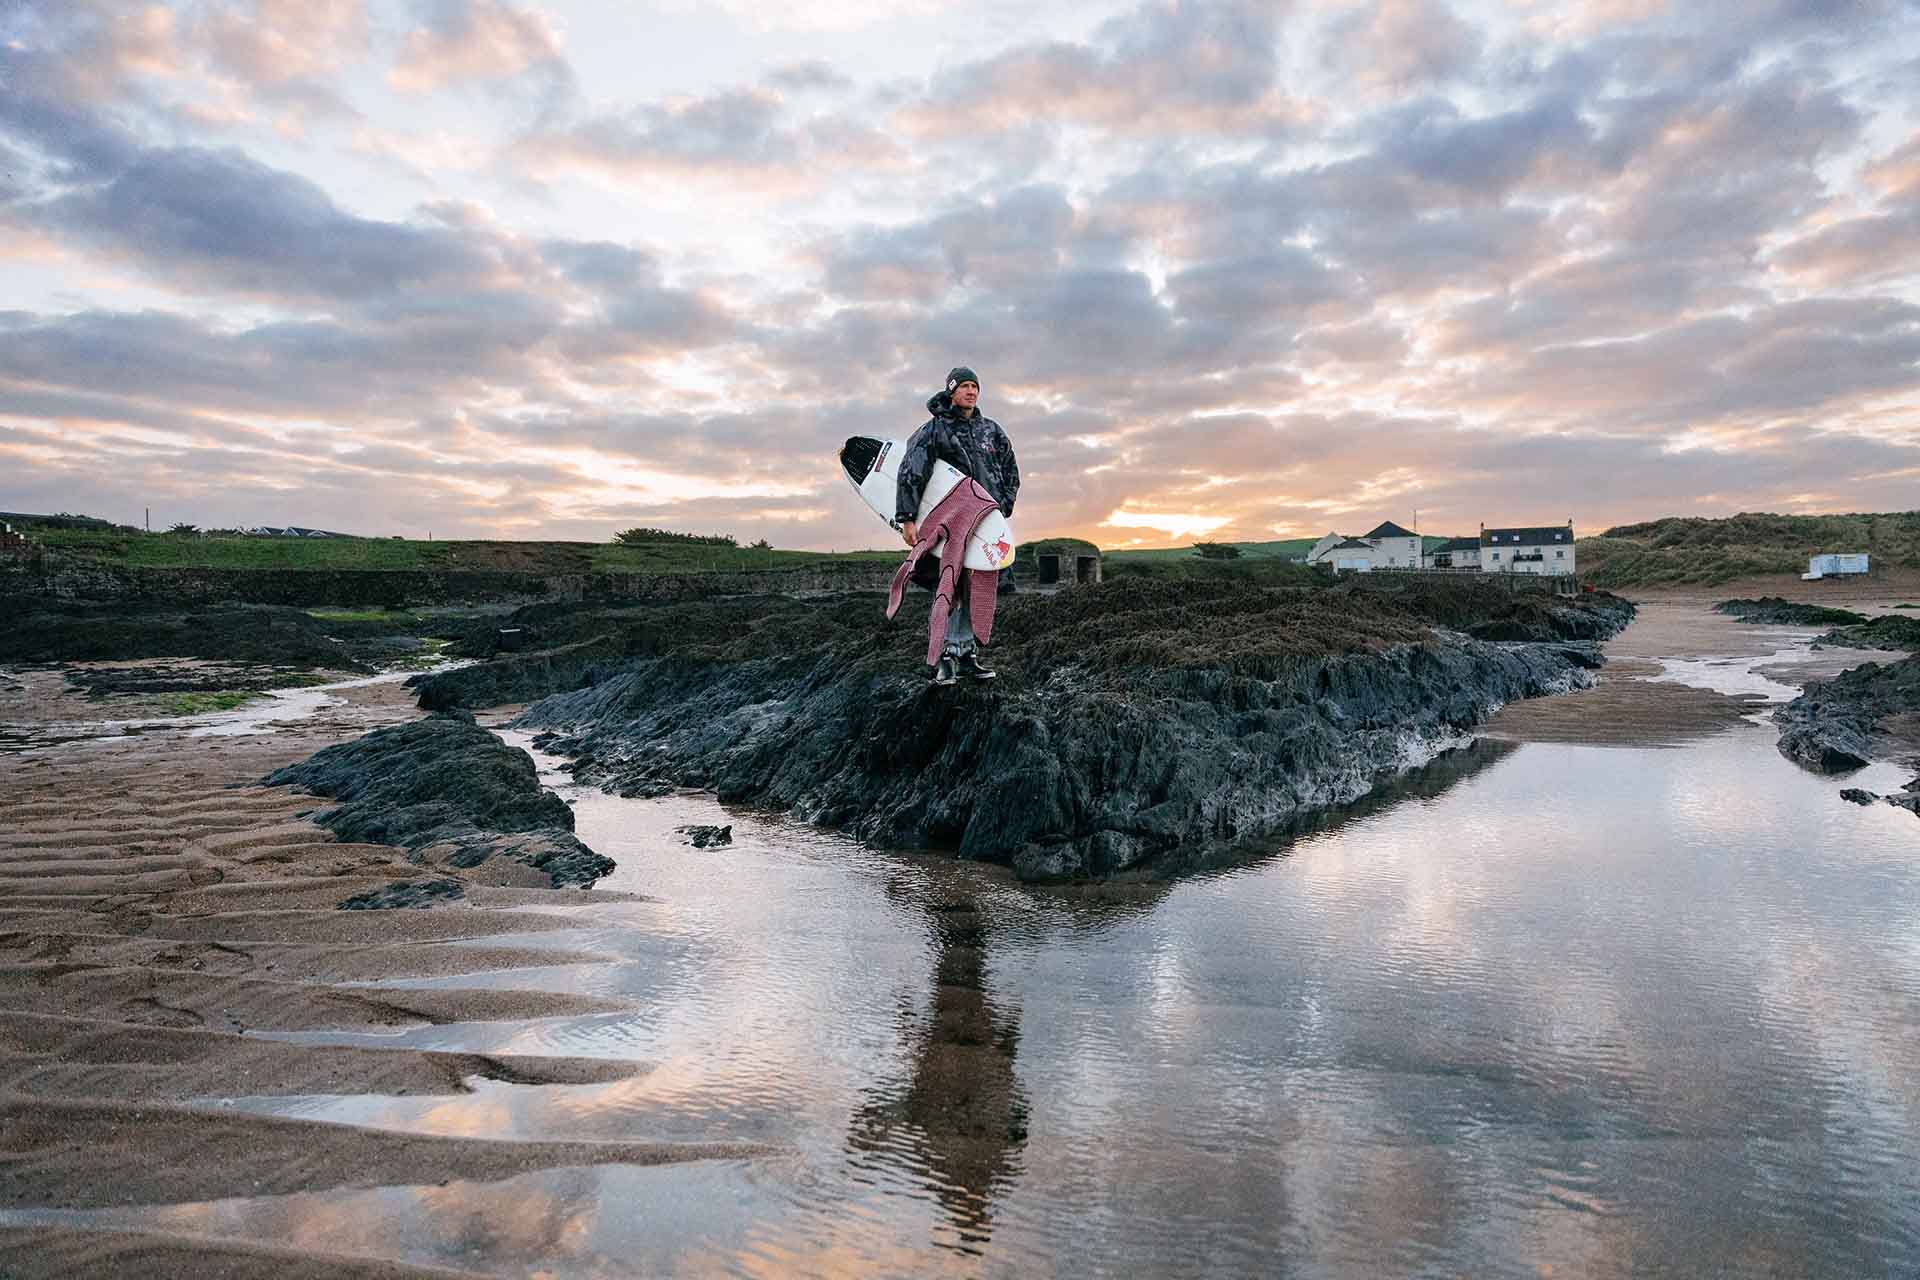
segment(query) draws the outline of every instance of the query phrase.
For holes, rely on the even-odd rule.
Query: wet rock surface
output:
[[[1920,715],[1920,656],[1890,663],[1866,663],[1827,681],[1810,683],[1801,695],[1774,713],[1773,720],[1782,727],[1778,748],[1785,757],[1817,772],[1836,773],[1861,767],[1875,758],[1892,754],[1900,747],[1886,738],[1892,723]]]
[[[1815,647],[1829,646],[1860,649],[1879,649],[1904,652],[1920,652],[1920,618],[1885,615],[1851,626],[1836,627],[1814,641]]]
[[[564,801],[540,785],[532,757],[476,725],[470,716],[440,715],[375,731],[356,740],[326,748],[303,762],[275,771],[262,781],[267,785],[297,787],[342,803],[313,817],[344,840],[404,847],[420,862],[442,861],[467,870],[500,856],[545,875],[552,886],[589,885],[613,869],[613,861],[593,852],[573,835],[574,818]]]
[[[1850,626],[1867,622],[1866,616],[1852,611],[1803,602],[1790,601],[1780,597],[1761,597],[1750,599],[1730,599],[1715,606],[1716,611],[1754,624]]]
[[[9,622],[0,632],[0,664],[143,662],[154,659],[189,659],[221,664],[220,668],[136,666],[69,671],[69,680],[91,695],[278,688],[301,682],[294,675],[319,671],[368,673],[385,666],[431,660],[425,637],[454,636],[478,625],[479,610],[452,610],[428,616],[403,611],[339,617],[285,606],[232,604],[187,608],[150,602],[98,603],[16,595],[0,598],[0,612]]]
[[[579,642],[541,651],[515,653],[456,670],[414,677],[407,684],[417,690],[420,707],[432,711],[461,707],[485,707],[537,699],[557,690],[589,686],[612,671],[612,664],[626,656],[626,645],[618,636],[602,635]]]
[[[949,847],[961,856],[1009,864],[1025,879],[1054,879],[1164,868],[1292,829],[1318,812],[1365,795],[1379,778],[1431,758],[1504,702],[1583,686],[1602,660],[1593,641],[1626,625],[1633,606],[1611,597],[1560,600],[1474,584],[1378,589],[1269,589],[1215,581],[1109,584],[1049,600],[1017,597],[1003,603],[994,651],[1001,678],[991,686],[931,688],[916,657],[915,625],[884,626],[873,598],[781,607],[716,605],[644,620],[623,667],[590,686],[556,694],[529,708],[516,725],[552,731],[546,749],[573,756],[577,779],[625,794],[649,787],[698,786],[723,799],[779,807],[883,845]],[[1519,642],[1482,641],[1453,628],[1463,623],[1531,637]]]
[[[731,825],[687,825],[676,828],[676,832],[686,838],[686,842],[695,848],[706,848],[726,846],[732,844]]]

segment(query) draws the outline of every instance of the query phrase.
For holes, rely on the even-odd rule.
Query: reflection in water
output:
[[[902,1039],[910,1046],[911,1066],[905,1081],[886,1081],[871,1090],[853,1117],[847,1140],[857,1168],[872,1163],[903,1164],[938,1197],[964,1248],[977,1249],[991,1238],[993,1197],[1019,1175],[1019,1153],[1027,1137],[1027,1102],[1013,1070],[1019,1039],[1019,1013],[995,1008],[985,974],[990,929],[977,894],[962,889],[925,905],[937,949],[930,1015],[909,1006],[901,1012]]]
[[[770,1160],[552,1171],[497,1184],[376,1190],[154,1210],[106,1210],[56,1219],[301,1242],[506,1276],[1178,1274],[1344,1276],[1920,1275],[1920,824],[1897,810],[1840,803],[1835,782],[1799,771],[1755,728],[1661,749],[1491,743],[1445,756],[1287,844],[1180,879],[1031,889],[977,864],[876,853],[820,832],[683,796],[638,803],[574,792],[582,837],[621,861],[615,884],[654,901],[583,908],[595,925],[554,941],[616,957],[606,966],[538,970],[542,986],[632,1000],[634,1011],[513,1028],[466,1023],[403,1031],[390,1044],[645,1058],[655,1071],[606,1086],[535,1088],[488,1082],[453,1098],[275,1100],[276,1113],[501,1137],[745,1139],[792,1153]],[[736,845],[719,855],[674,843],[675,824],[734,821]],[[1890,791],[1907,775],[1888,766],[1859,785]]]
[[[1433,757],[1427,764],[1381,780],[1368,793],[1344,807],[1303,813],[1284,833],[1266,835],[1255,844],[1222,847],[1175,848],[1134,873],[1131,878],[1164,880],[1170,877],[1189,877],[1207,871],[1242,871],[1269,858],[1286,854],[1296,842],[1310,836],[1337,830],[1408,801],[1434,799],[1466,779],[1493,766],[1517,749],[1517,743],[1486,738],[1475,738]]]

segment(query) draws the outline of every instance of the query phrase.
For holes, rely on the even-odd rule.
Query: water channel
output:
[[[882,853],[777,816],[723,809],[704,795],[628,801],[576,788],[543,756],[550,782],[574,803],[582,839],[620,864],[601,889],[639,891],[651,900],[579,906],[580,929],[544,937],[614,962],[397,985],[531,986],[628,998],[632,1013],[286,1038],[643,1059],[652,1072],[617,1084],[540,1088],[481,1082],[465,1097],[238,1099],[223,1106],[415,1131],[483,1136],[761,1141],[787,1154],[753,1161],[549,1171],[498,1183],[391,1188],[32,1218],[259,1238],[518,1276],[664,1275],[1889,1276],[1920,1275],[1920,821],[1897,808],[1842,803],[1839,786],[1782,760],[1758,718],[1668,747],[1480,740],[1317,831],[1250,862],[1169,883],[1037,889],[944,857]],[[1764,697],[1792,691],[1745,661],[1683,658],[1660,673]],[[690,822],[732,823],[732,847],[696,851],[672,830]],[[1874,765],[1843,784],[1894,791],[1910,771]],[[1807,638],[1777,631],[1764,647],[1776,663]]]

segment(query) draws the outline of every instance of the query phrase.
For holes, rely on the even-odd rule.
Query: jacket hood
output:
[[[938,417],[956,414],[957,411],[953,403],[951,393],[946,390],[942,390],[927,398],[926,407],[931,415]],[[985,417],[977,408],[973,411],[976,416]]]

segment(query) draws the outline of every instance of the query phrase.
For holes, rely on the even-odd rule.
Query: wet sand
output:
[[[0,1208],[75,1208],[179,1203],[341,1188],[501,1180],[540,1169],[759,1156],[769,1150],[735,1143],[511,1141],[390,1131],[221,1110],[226,1098],[299,1095],[454,1095],[485,1081],[535,1085],[591,1084],[646,1074],[646,1062],[296,1043],[255,1032],[379,1030],[436,1023],[531,1020],[626,1007],[600,998],[515,989],[496,978],[485,988],[371,989],[342,985],[383,979],[440,978],[605,959],[543,938],[603,909],[646,910],[620,895],[536,889],[409,863],[400,849],[341,842],[309,820],[315,799],[257,785],[259,777],[333,743],[418,714],[396,682],[344,691],[338,704],[252,737],[193,736],[187,727],[147,727],[124,737],[0,754],[10,780],[0,807],[0,1162]],[[1508,740],[1658,746],[1721,732],[1772,733],[1755,716],[1784,687],[1889,654],[1791,649],[1809,629],[1747,626],[1709,611],[1729,591],[1645,598],[1639,620],[1607,646],[1611,661],[1595,689],[1506,707],[1486,735]],[[462,1274],[340,1254],[165,1233],[0,1225],[0,1274],[31,1276],[134,1273],[167,1276],[417,1276]],[[57,672],[0,672],[0,721],[33,740],[84,733],[103,713],[65,690]],[[334,904],[356,892],[428,874],[466,879],[466,899],[429,910],[337,911]],[[1676,667],[1730,693],[1659,677]],[[935,1003],[975,1040],[972,1015]]]
[[[1632,595],[1640,609],[1633,623],[1604,647],[1609,660],[1593,688],[1505,706],[1484,728],[1485,736],[1508,741],[1644,747],[1676,746],[1702,737],[1749,728],[1774,733],[1759,717],[1808,681],[1829,678],[1852,666],[1899,657],[1884,651],[1804,648],[1804,640],[1825,628],[1756,626],[1713,612],[1712,605],[1733,596],[1717,590],[1707,598],[1688,594]],[[1769,581],[1768,592],[1798,599],[1808,595]]]
[[[644,899],[529,887],[520,874],[413,865],[399,848],[340,842],[308,817],[324,800],[257,785],[262,776],[328,745],[419,714],[398,682],[342,690],[335,705],[253,736],[193,736],[194,724],[163,725],[89,742],[102,720],[138,717],[74,697],[56,671],[33,670],[0,678],[0,721],[11,728],[0,823],[0,1208],[69,1208],[168,1203],[330,1188],[503,1179],[546,1168],[751,1157],[766,1150],[735,1143],[541,1142],[383,1133],[341,1125],[220,1112],[225,1098],[303,1094],[461,1094],[477,1080],[553,1085],[602,1083],[646,1073],[646,1062],[353,1047],[263,1039],[253,1032],[385,1030],[424,1024],[529,1020],[627,1009],[619,1001],[507,987],[390,990],[338,985],[369,980],[473,974],[603,959],[588,952],[540,945],[540,934],[581,927],[583,912],[644,909]],[[456,1273],[165,1235],[0,1228],[0,1272],[9,1275],[439,1275]],[[463,878],[466,898],[428,910],[338,911],[342,899],[399,880]]]

